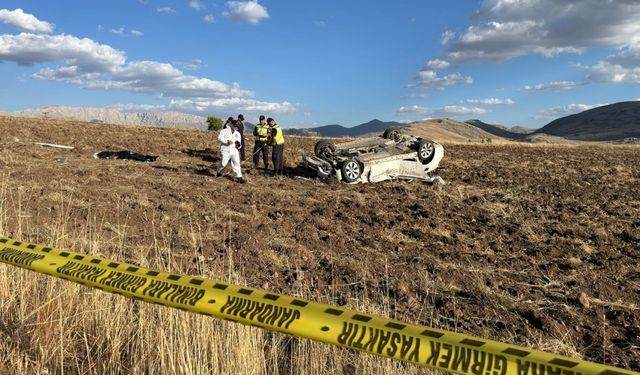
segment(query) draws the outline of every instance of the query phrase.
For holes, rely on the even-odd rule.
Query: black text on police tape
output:
[[[203,289],[180,285],[159,280],[152,280],[150,284],[144,290],[142,293],[150,297],[161,299],[180,304],[193,306],[205,295],[205,291]]]
[[[458,372],[477,375],[506,375],[508,368],[508,362],[506,357],[502,355],[487,352],[462,346],[449,344],[429,340],[430,355],[424,363],[432,367],[437,367]]]
[[[64,265],[60,267],[58,267],[56,271],[60,274],[77,278],[93,282],[97,282],[98,278],[103,276],[108,270],[101,268],[70,261]]]
[[[194,306],[204,296],[205,291],[202,289],[151,279],[149,285],[142,289],[149,279],[145,277],[112,270],[109,271],[103,268],[70,261],[64,265],[56,269],[59,274],[65,275],[99,284],[126,292],[133,293],[141,293],[146,296],[180,304]]]
[[[84,280],[89,281],[126,292],[135,293],[146,283],[146,278],[116,271],[108,271],[100,267],[92,266],[70,261],[55,270],[60,274]]]
[[[34,261],[40,260],[44,259],[45,256],[41,254],[35,254],[25,251],[5,247],[0,250],[0,261],[26,266],[30,267]]]
[[[463,346],[443,343],[374,327],[348,322],[343,322],[343,328],[337,339],[338,343],[351,348],[371,352],[390,357],[396,357],[400,359],[460,373],[478,375],[505,375],[508,370],[509,362],[505,356]],[[581,375],[579,373],[552,366],[523,361],[517,361],[517,374],[522,375]],[[427,345],[424,352],[427,357],[421,357],[421,345]]]
[[[516,363],[518,375],[583,375],[583,373],[570,370],[566,368],[561,367],[552,365],[547,363],[540,363],[525,361],[518,359]]]
[[[251,300],[239,297],[228,296],[226,302],[222,307],[220,313],[239,317],[275,327],[288,329],[290,325],[302,316],[299,310]]]
[[[348,322],[343,322],[343,328],[337,340],[340,344],[356,349],[367,351],[390,357],[395,357],[397,353],[401,359],[415,362],[419,362],[420,344],[420,338],[416,338],[396,332],[389,331],[373,327],[369,327],[354,323]]]

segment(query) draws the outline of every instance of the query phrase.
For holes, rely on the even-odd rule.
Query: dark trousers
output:
[[[253,162],[256,168],[259,166],[260,153],[262,157],[264,164],[264,168],[268,170],[269,162],[269,152],[268,147],[266,141],[262,141],[256,140],[253,153]]]
[[[240,150],[240,160],[244,161],[245,159],[245,140],[244,133],[242,132],[240,132],[241,136],[241,146],[242,146]]]
[[[273,145],[272,155],[272,159],[274,166],[274,172],[277,174],[281,174],[283,173],[284,165],[284,144],[280,144],[282,145]]]

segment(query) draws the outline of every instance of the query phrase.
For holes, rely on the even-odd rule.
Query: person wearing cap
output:
[[[253,162],[256,168],[259,168],[260,154],[261,152],[264,164],[264,169],[267,170],[269,165],[269,154],[267,140],[268,142],[269,127],[266,121],[264,115],[260,115],[259,119],[259,123],[255,127],[253,133],[255,138],[255,142],[253,154]]]
[[[269,126],[269,135],[271,144],[273,145],[272,150],[272,159],[274,167],[274,174],[283,174],[284,160],[284,142],[285,142],[282,130],[277,123],[274,118],[270,118],[266,121]]]
[[[237,130],[240,134],[241,138],[241,147],[239,151],[240,151],[240,160],[244,161],[245,159],[245,144],[244,127],[244,123],[245,119],[243,115],[244,114],[239,114],[237,120],[236,119],[237,125]]]
[[[237,130],[237,122],[235,119],[229,123],[227,128],[221,130],[218,139],[221,144],[221,154],[222,156],[220,164],[217,168],[216,176],[220,177],[222,171],[227,165],[231,160],[231,165],[236,177],[238,183],[246,183],[242,176],[240,161],[239,149],[241,146],[241,139],[240,134]]]
[[[228,117],[228,118],[224,124],[223,127],[223,129],[226,129],[228,125],[229,124],[234,120],[233,117]]]

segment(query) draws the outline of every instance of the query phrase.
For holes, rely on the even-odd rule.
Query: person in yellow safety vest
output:
[[[253,133],[255,139],[255,143],[253,153],[253,163],[257,169],[259,165],[260,154],[261,152],[264,164],[264,169],[267,170],[269,165],[269,156],[268,143],[269,126],[265,120],[265,115],[260,115],[259,119],[259,123],[255,127]]]
[[[282,130],[277,123],[273,118],[268,118],[267,123],[269,126],[269,142],[273,145],[272,152],[272,159],[274,167],[274,173],[282,175],[284,167],[284,142],[285,142]]]

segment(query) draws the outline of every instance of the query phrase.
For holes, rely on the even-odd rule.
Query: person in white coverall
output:
[[[217,177],[222,176],[221,172],[227,165],[231,161],[232,168],[236,176],[238,183],[245,183],[245,181],[242,177],[239,148],[242,147],[241,135],[237,130],[237,122],[234,120],[225,128],[220,131],[218,138],[221,144],[221,154],[222,156],[220,164],[217,168]]]

